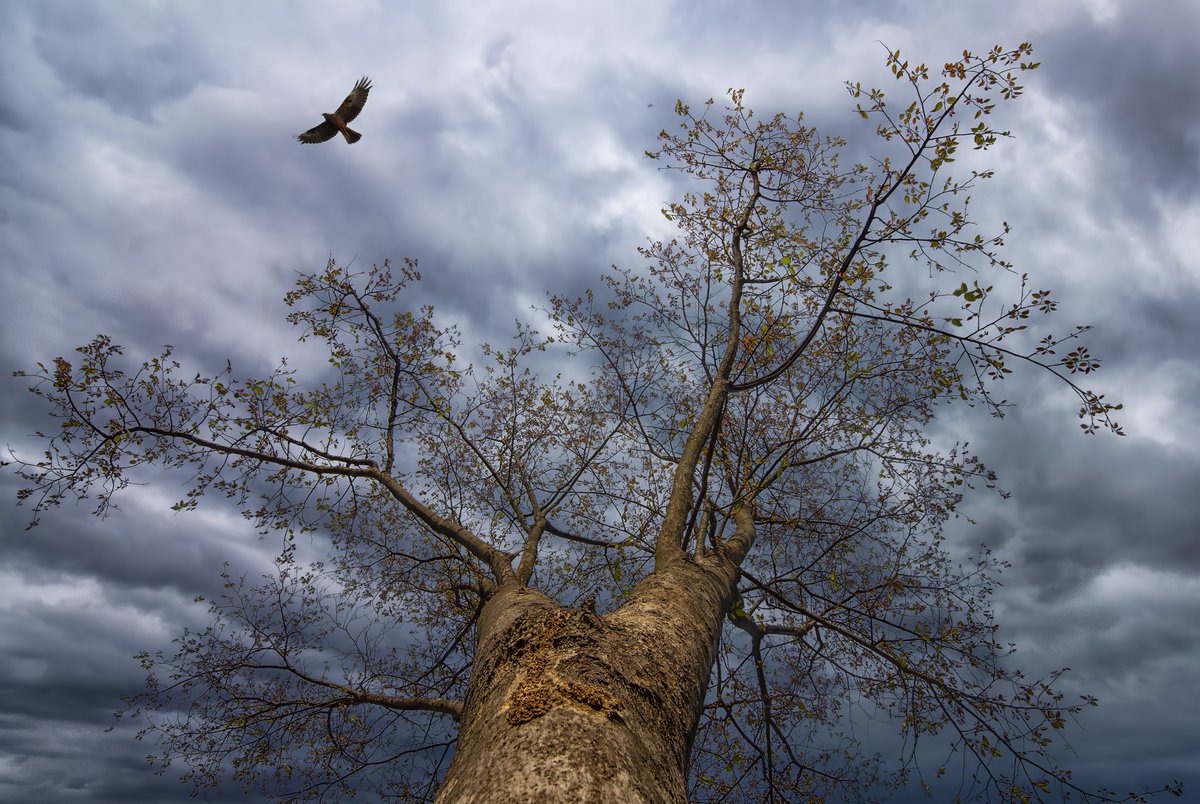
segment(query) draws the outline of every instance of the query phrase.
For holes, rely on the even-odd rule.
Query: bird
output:
[[[361,134],[349,128],[347,124],[355,119],[364,107],[372,82],[366,77],[362,77],[333,114],[323,113],[324,122],[297,136],[298,142],[312,144],[328,141],[340,131],[350,145],[361,139]]]

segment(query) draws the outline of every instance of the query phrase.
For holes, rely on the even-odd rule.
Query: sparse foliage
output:
[[[526,773],[504,752],[560,715],[632,778],[652,773],[664,800],[815,801],[867,796],[914,777],[920,784],[962,770],[961,797],[1027,801],[1072,794],[1112,801],[1123,796],[1079,789],[1049,750],[1073,716],[1096,700],[1066,701],[1051,680],[1028,680],[1012,666],[987,602],[1002,566],[986,549],[965,563],[949,551],[943,531],[972,485],[996,489],[996,478],[964,443],[937,450],[927,431],[941,405],[963,402],[1003,415],[997,385],[1017,369],[1053,372],[1079,397],[1083,430],[1122,432],[1110,415],[1121,407],[1075,383],[1100,363],[1079,340],[1086,326],[1057,337],[1040,329],[1058,303],[1000,256],[1008,227],[982,234],[968,213],[969,195],[990,171],[952,172],[962,147],[986,150],[1006,134],[989,123],[998,103],[1018,98],[1031,47],[963,54],[936,74],[891,52],[886,62],[911,102],[898,111],[882,90],[848,86],[861,116],[875,120],[885,151],[872,165],[842,165],[843,140],[821,136],[797,117],[756,118],[736,89],[727,104],[677,105],[679,129],[663,133],[651,159],[694,180],[694,189],[663,210],[679,237],[644,245],[639,269],[614,269],[597,295],[549,298],[550,333],[520,327],[510,349],[484,347],[484,367],[460,366],[458,336],[429,310],[405,305],[416,262],[354,274],[334,264],[301,279],[286,298],[301,338],[326,344],[334,379],[307,385],[286,364],[261,380],[185,373],[170,347],[127,374],[120,348],[103,337],[27,375],[61,420],[42,461],[20,464],[35,518],[68,498],[93,496],[100,514],[146,463],[193,472],[183,510],[215,491],[232,498],[261,530],[328,534],[328,563],[298,567],[290,548],[261,586],[229,578],[209,629],[182,637],[176,655],[143,655],[151,686],[136,705],[160,712],[153,727],[167,739],[162,761],[184,759],[197,786],[212,785],[230,771],[289,800],[368,789],[409,801],[453,796]],[[900,763],[862,752],[848,710],[865,707],[890,720],[905,737]],[[920,767],[916,745],[937,734],[951,750],[945,767]],[[637,751],[662,744],[652,768]]]

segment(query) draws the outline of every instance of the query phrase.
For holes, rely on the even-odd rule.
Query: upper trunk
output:
[[[439,795],[439,802],[686,802],[688,761],[716,653],[724,614],[731,600],[738,569],[728,557],[708,556],[700,561],[676,560],[638,583],[624,606],[600,617],[586,604],[577,609],[563,608],[543,594],[511,584],[500,587],[484,607],[478,626],[478,643],[454,759]]]

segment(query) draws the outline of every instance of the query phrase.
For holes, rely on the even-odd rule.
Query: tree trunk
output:
[[[687,764],[716,654],[724,613],[730,604],[737,571],[732,561],[711,555],[699,560],[677,560],[638,583],[624,606],[601,617],[586,602],[578,609],[563,608],[542,593],[511,584],[497,590],[485,606],[478,624],[478,645],[458,737],[457,751],[440,792],[438,802],[687,802]]]

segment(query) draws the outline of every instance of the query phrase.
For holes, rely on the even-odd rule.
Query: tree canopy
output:
[[[897,107],[883,90],[847,85],[860,116],[876,122],[882,153],[870,163],[843,165],[844,140],[819,134],[799,116],[756,117],[735,89],[724,102],[677,103],[678,129],[662,132],[651,160],[692,180],[692,189],[662,211],[678,235],[643,245],[637,268],[615,268],[585,297],[547,296],[544,333],[522,324],[509,347],[481,346],[481,365],[463,365],[458,331],[408,298],[421,273],[415,258],[356,272],[334,262],[300,278],[285,298],[299,338],[327,348],[330,372],[304,378],[285,362],[264,378],[190,372],[171,349],[133,363],[104,335],[26,375],[60,421],[41,460],[17,463],[34,520],[68,499],[91,498],[99,515],[150,466],[191,473],[182,511],[215,494],[229,498],[259,530],[329,540],[328,559],[306,566],[285,546],[274,575],[255,581],[230,573],[208,629],[183,635],[174,654],[143,654],[150,688],[133,702],[164,740],[161,762],[182,761],[196,786],[216,785],[229,774],[289,800],[363,790],[417,801],[437,796],[482,676],[480,618],[504,590],[532,590],[595,631],[635,627],[621,618],[653,577],[699,568],[715,579],[719,648],[697,666],[694,732],[679,737],[691,800],[819,800],[877,793],[895,784],[962,773],[961,796],[1030,801],[1067,792],[1119,801],[1121,795],[1079,789],[1052,752],[1064,726],[1094,698],[1066,701],[1050,679],[1029,680],[1013,667],[988,605],[1003,564],[984,548],[965,564],[945,530],[973,485],[1004,492],[967,443],[935,445],[929,427],[944,406],[960,402],[1004,415],[997,389],[1014,370],[1050,372],[1078,397],[1082,431],[1121,433],[1114,404],[1078,383],[1100,365],[1081,340],[1087,326],[1050,332],[1056,300],[1000,255],[1008,225],[983,233],[968,211],[969,196],[991,171],[956,169],[961,150],[985,151],[1006,135],[989,122],[998,105],[1021,96],[1020,74],[1037,66],[1027,44],[958,58],[936,71],[889,51],[886,61],[904,98]],[[508,646],[523,668],[506,696],[507,729],[519,729],[558,706],[582,708],[616,728],[640,729],[634,706],[610,684],[554,664],[570,628],[560,614],[541,644]],[[904,741],[898,764],[856,741],[850,711],[866,707],[893,723]],[[933,735],[948,754],[939,762],[917,747]]]

